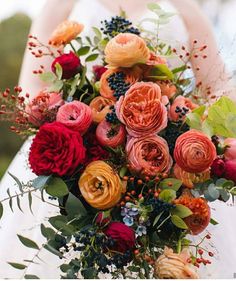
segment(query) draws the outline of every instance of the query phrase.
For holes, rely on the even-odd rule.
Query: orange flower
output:
[[[166,59],[162,57],[157,55],[153,52],[150,52],[148,61],[145,63],[148,65],[152,65],[150,66],[161,64],[167,64],[167,63]]]
[[[155,176],[161,173],[168,173],[173,163],[172,159],[170,156],[168,145],[166,141],[162,138],[154,135],[154,136],[145,137],[137,138],[130,138],[126,145],[126,151],[130,170],[136,173],[147,176]]]
[[[210,209],[205,199],[201,197],[197,198],[195,198],[188,192],[184,192],[183,195],[174,201],[175,204],[179,204],[183,205],[187,207],[192,211],[192,215],[188,216],[189,217],[184,218],[184,220],[190,231],[192,235],[197,235],[203,231],[208,225],[210,221],[211,214]]]
[[[66,20],[59,24],[52,34],[49,41],[49,44],[55,47],[59,47],[63,45],[65,45],[74,39],[81,33],[84,28],[84,25],[82,24],[76,23],[78,22]]]
[[[158,84],[161,89],[162,96],[166,96],[170,99],[175,95],[177,90],[175,85],[168,81],[157,81],[156,83]]]
[[[217,155],[216,153],[216,149],[214,145],[208,137],[204,134],[198,131],[194,130],[190,130],[180,136],[177,140],[175,146],[174,153],[174,157],[176,162],[180,168],[187,172],[192,173],[199,173],[203,172],[209,168],[213,162]]]
[[[186,98],[182,96],[178,96],[174,101],[170,108],[169,115],[170,120],[176,122],[180,119],[184,119],[181,117],[180,118],[180,113],[176,112],[176,108],[179,107],[181,111],[183,108],[187,108],[186,109],[185,113],[188,113],[198,107],[199,106],[195,104],[188,98]]]
[[[104,120],[105,120],[106,114],[110,112],[110,106],[115,104],[114,103],[112,100],[104,98],[105,97],[99,96],[97,97],[95,97],[90,103],[90,105],[89,105],[92,110],[92,117],[94,122],[99,123]]]
[[[131,85],[140,80],[141,76],[141,70],[139,67],[135,66],[135,67],[128,69],[123,68],[109,69],[103,73],[103,74],[100,80],[100,95],[106,98],[111,99],[115,101],[116,99],[113,94],[114,94],[114,90],[111,89],[108,82],[108,78],[112,75],[116,73],[121,72],[125,74],[125,82],[131,84]]]
[[[94,161],[89,164],[81,176],[79,180],[79,187],[83,197],[92,207],[102,210],[112,208],[120,201],[122,194],[126,191],[118,175],[109,165],[102,161]]]
[[[160,279],[198,279],[199,277],[192,265],[188,262],[190,255],[189,251],[187,249],[183,249],[181,253],[180,254],[174,253],[172,249],[165,247],[164,252],[157,260],[155,263],[154,270],[154,274],[155,278]]]
[[[193,188],[195,184],[204,182],[210,179],[210,169],[205,170],[204,172],[198,173],[189,173],[183,170],[176,164],[174,167],[174,174],[176,178],[182,181],[184,186],[189,188]]]
[[[157,84],[150,82],[139,82],[131,86],[124,96],[120,97],[119,101],[116,104],[116,112],[117,116],[121,122],[125,124],[127,130],[130,135],[135,137],[151,135],[155,134],[159,132],[167,126],[167,112],[166,108],[161,101],[161,92],[159,87]]]
[[[128,33],[120,33],[109,41],[105,49],[105,60],[110,67],[131,67],[136,64],[141,63],[145,63],[148,61],[150,53],[148,48],[144,40],[140,37],[134,34]]]

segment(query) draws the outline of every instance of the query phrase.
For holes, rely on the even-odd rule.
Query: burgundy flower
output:
[[[133,230],[124,224],[119,222],[111,222],[108,226],[104,231],[105,235],[112,238],[115,242],[115,245],[113,249],[119,252],[124,253],[128,250],[132,250],[135,246],[135,234]]]
[[[107,69],[105,66],[99,65],[94,65],[93,67],[94,77],[95,75],[95,80],[98,81],[100,80],[102,75]]]
[[[106,216],[105,218],[105,214],[102,212],[98,213],[98,214],[96,218],[96,224],[101,227],[104,227],[106,225],[111,221],[111,217],[110,216]]]
[[[225,171],[224,176],[226,179],[234,181],[236,184],[236,161],[234,160],[229,160],[225,162]]]
[[[29,161],[31,168],[35,174],[40,175],[47,175],[54,174],[60,176],[68,175],[72,175],[76,170],[81,163],[85,160],[85,154],[86,150],[83,144],[83,140],[80,133],[74,131],[69,129],[62,124],[57,122],[47,123],[40,127],[40,129],[33,140],[30,150]]]
[[[223,176],[223,175],[225,171],[225,164],[224,160],[220,159],[221,158],[216,158],[213,162],[212,167],[211,165],[211,170],[212,174],[219,177]]]
[[[56,63],[59,63],[62,68],[63,74],[62,72],[62,77],[63,79],[67,79],[71,78],[79,72],[81,67],[81,63],[79,58],[71,51],[70,53],[66,54],[64,54],[56,58],[53,62],[51,68],[54,73],[56,72],[56,66],[55,68]]]

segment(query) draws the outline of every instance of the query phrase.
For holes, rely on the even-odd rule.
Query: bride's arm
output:
[[[212,92],[216,92],[221,90],[225,90],[229,81],[229,76],[225,68],[225,65],[220,55],[210,22],[207,18],[203,13],[197,3],[191,0],[170,0],[175,5],[177,9],[180,13],[184,21],[189,33],[190,38],[190,43],[197,39],[199,45],[207,45],[207,47],[203,53],[207,55],[207,59],[192,59],[191,63],[195,71],[195,75],[197,82],[203,82],[203,87],[211,86]],[[199,66],[200,70],[196,70]]]
[[[37,18],[33,21],[30,33],[31,34],[38,37],[40,41],[44,43],[48,43],[48,40],[51,34],[58,24],[60,24],[63,20],[67,19],[73,7],[75,0],[63,0],[65,1],[57,0],[48,0],[40,13]],[[41,90],[44,85],[37,76],[32,73],[33,70],[38,70],[40,65],[45,65],[46,69],[50,68],[51,60],[52,60],[50,56],[40,58],[36,58],[26,49],[24,57],[20,75],[19,84],[23,89],[25,91],[30,92],[31,98],[37,94],[39,90]]]

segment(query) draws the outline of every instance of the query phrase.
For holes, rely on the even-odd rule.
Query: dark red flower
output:
[[[213,162],[212,166],[211,167],[211,173],[216,176],[220,177],[223,176],[223,175],[225,171],[225,161],[219,158],[216,158]]]
[[[135,246],[135,235],[134,230],[122,223],[118,222],[111,222],[104,231],[105,235],[112,238],[115,242],[115,247],[114,245],[113,250],[115,250],[119,252],[124,253],[128,250],[132,250]]]
[[[110,216],[105,216],[104,212],[100,212],[100,214],[99,212],[96,218],[96,224],[101,227],[103,227],[107,225],[111,220],[111,216],[109,215]]]
[[[56,73],[56,66],[55,68],[56,63],[59,63],[61,65],[62,69],[62,77],[63,79],[67,79],[71,78],[79,72],[81,67],[81,63],[79,58],[71,51],[70,53],[66,54],[64,54],[56,58],[53,62],[51,68],[54,73]]]
[[[224,176],[226,179],[234,181],[236,184],[236,161],[234,160],[229,160],[225,162],[225,171]]]
[[[99,65],[94,65],[93,67],[94,77],[95,75],[95,80],[98,81],[100,80],[102,75],[107,69],[105,66]]]
[[[60,176],[68,175],[72,175],[76,170],[81,163],[85,160],[85,154],[86,150],[83,144],[83,140],[80,133],[71,130],[66,127],[62,124],[58,122],[51,123],[47,123],[40,127],[39,131],[33,140],[30,150],[29,157],[29,161],[31,168],[35,174],[40,175],[48,175],[52,174]]]

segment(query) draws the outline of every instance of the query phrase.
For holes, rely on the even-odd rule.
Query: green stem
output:
[[[71,42],[69,44],[74,52],[76,53],[77,52],[75,48]]]

